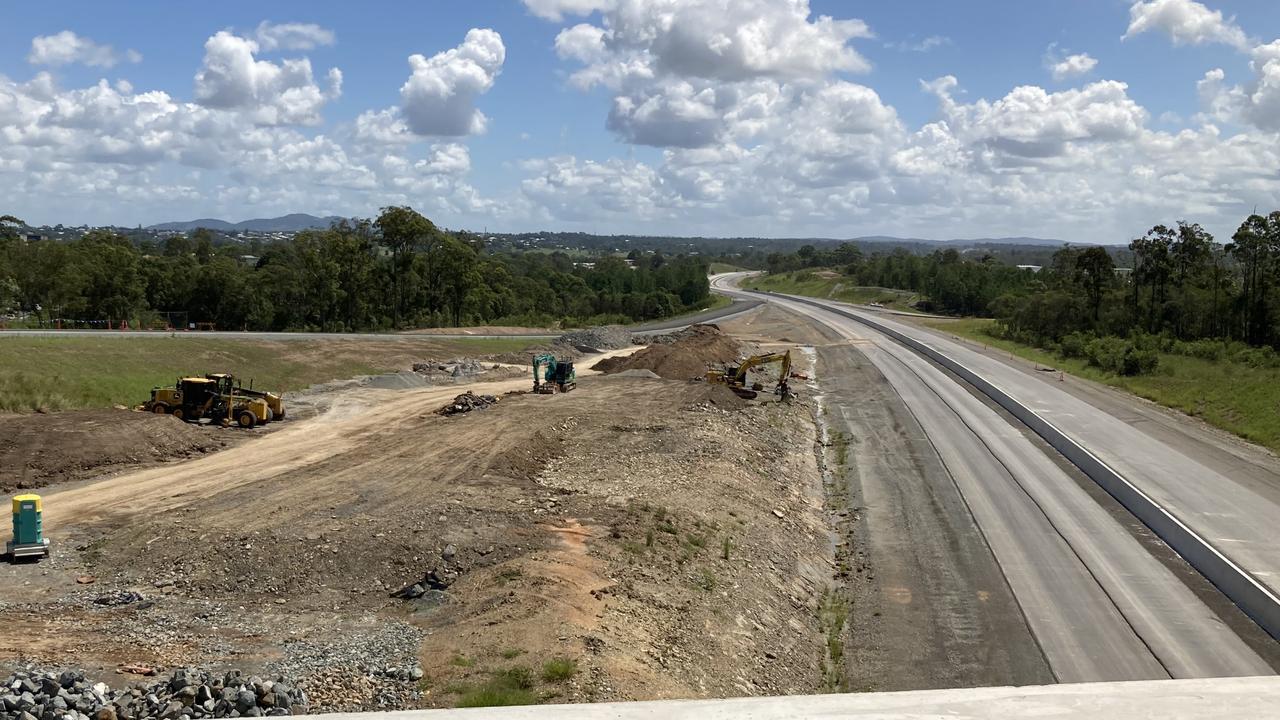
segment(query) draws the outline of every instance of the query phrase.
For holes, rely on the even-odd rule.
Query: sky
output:
[[[839,238],[873,234],[940,239],[1026,235],[1082,242],[1123,243],[1157,223],[1199,222],[1224,241],[1250,212],[1280,210],[1280,4],[1271,0],[899,0],[485,0],[481,2],[78,2],[6,3],[0,13],[0,210],[34,224],[138,225],[211,216],[233,221],[297,212],[368,217],[386,205],[410,205],[445,227],[497,231],[571,230],[598,233]]]

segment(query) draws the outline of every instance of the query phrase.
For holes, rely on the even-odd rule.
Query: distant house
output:
[[[239,255],[239,260],[243,263],[247,265],[255,266],[259,260],[258,256],[250,255]]]
[[[1018,269],[1025,270],[1030,270],[1034,272],[1038,272],[1042,270],[1042,266],[1039,265],[1021,264],[1016,266]]]
[[[1129,278],[1133,273],[1134,268],[1128,267],[1115,267],[1113,270],[1116,276],[1123,278]]]
[[[28,242],[35,242],[42,241],[48,239],[48,237],[44,235],[36,233],[27,233],[25,236],[25,240]]]

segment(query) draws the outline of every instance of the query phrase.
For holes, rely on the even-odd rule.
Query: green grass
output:
[[[499,680],[495,679],[475,688],[466,687],[461,694],[456,707],[467,708],[528,705],[536,704],[538,699],[536,694],[530,690],[513,687],[504,684]]]
[[[542,679],[546,682],[564,682],[571,678],[577,673],[578,669],[576,661],[568,658],[558,657],[547,660],[543,665],[541,675]]]
[[[811,270],[750,277],[743,281],[742,286],[746,288],[829,299],[858,304],[880,303],[887,308],[909,312],[917,312],[912,304],[920,299],[914,292],[884,288],[851,285],[847,277],[821,277]]]
[[[829,692],[845,690],[845,683],[843,670],[844,632],[849,610],[848,603],[839,590],[826,589],[819,600],[818,619],[826,637],[826,657],[823,662],[823,681],[824,689]]]
[[[1133,376],[1119,376],[1089,365],[1082,359],[1060,357],[1043,349],[991,336],[994,321],[983,319],[923,321],[927,325],[1004,351],[1042,365],[1125,390],[1146,399],[1202,419],[1210,424],[1275,451],[1280,450],[1280,369],[1254,367],[1230,360],[1215,361],[1160,352],[1158,366],[1152,374]]]
[[[253,378],[255,388],[288,391],[336,379],[408,368],[416,360],[505,352],[521,349],[529,344],[528,338],[474,338],[444,339],[421,336],[380,339],[263,340],[151,335],[120,337],[0,337],[0,411],[21,412],[134,405],[147,399],[152,386],[171,384],[178,375],[201,375],[212,372],[231,372],[246,382]]]
[[[718,262],[713,262],[709,264],[709,274],[718,274],[722,273],[744,271],[746,268],[726,263]]]

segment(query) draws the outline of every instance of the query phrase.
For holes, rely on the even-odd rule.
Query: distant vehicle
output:
[[[571,358],[557,358],[550,354],[541,354],[533,356],[532,363],[534,380],[533,393],[548,394],[568,392],[576,387],[576,372]],[[540,378],[540,368],[542,373]]]

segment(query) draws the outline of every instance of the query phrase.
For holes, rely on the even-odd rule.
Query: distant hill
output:
[[[274,218],[254,219],[233,223],[219,219],[207,218],[181,222],[169,222],[148,226],[148,230],[168,230],[185,232],[201,228],[224,232],[250,231],[259,232],[294,232],[309,229],[327,229],[332,223],[343,219],[337,216],[319,217],[307,214],[296,213]]]

